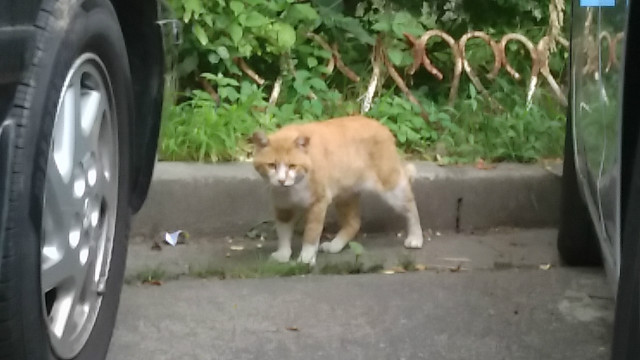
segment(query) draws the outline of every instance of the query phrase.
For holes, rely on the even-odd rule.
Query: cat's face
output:
[[[305,136],[297,136],[290,134],[286,134],[283,136],[272,136],[268,138],[261,132],[256,132],[253,136],[253,142],[255,146],[254,157],[253,163],[255,168],[261,176],[273,186],[282,187],[290,187],[300,183],[306,178],[310,169],[310,160],[307,152],[309,143],[309,138]]]

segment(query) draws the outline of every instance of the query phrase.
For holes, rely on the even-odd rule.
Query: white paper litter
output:
[[[175,247],[179,239],[180,234],[184,232],[181,230],[176,231],[171,233],[167,232],[165,234],[165,242]]]

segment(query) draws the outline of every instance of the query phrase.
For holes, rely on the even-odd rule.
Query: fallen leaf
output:
[[[393,267],[390,269],[396,273],[406,273],[406,269],[402,268],[404,267],[396,266],[397,267]]]
[[[438,231],[436,231],[435,235],[437,236],[441,236],[441,233]]]
[[[162,284],[162,282],[158,280],[145,280],[141,283],[156,286],[161,286]]]
[[[494,164],[487,164],[482,158],[478,159],[475,166],[477,169],[486,170],[494,169],[497,166]]]
[[[230,253],[226,253],[225,257],[226,256],[228,258],[232,255]]]
[[[235,251],[240,251],[244,250],[244,246],[243,246],[233,245],[235,246],[230,246],[230,250]]]
[[[423,271],[427,269],[426,265],[422,264],[417,264],[416,263],[415,268],[418,271]]]
[[[394,274],[396,273],[392,270],[384,270],[383,269],[382,274]]]
[[[297,332],[299,331],[298,327],[292,326],[288,327],[286,327],[286,330],[291,331]]]
[[[162,249],[162,248],[158,242],[156,241],[154,241],[151,247],[151,250],[157,251],[161,251]]]
[[[231,237],[227,236],[226,239],[229,244],[233,242],[233,239]]]
[[[551,268],[551,264],[543,264],[539,265],[539,267],[541,270],[549,270]]]
[[[259,249],[263,247],[263,245],[259,243],[260,244],[256,244],[256,247]]]
[[[458,267],[455,267],[449,268],[449,271],[452,272],[459,272],[461,269],[461,265],[462,265],[461,263],[456,266]]]

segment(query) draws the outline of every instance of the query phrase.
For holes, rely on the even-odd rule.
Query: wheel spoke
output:
[[[63,174],[60,173],[55,166],[49,166],[47,170],[45,186],[45,211],[60,213],[56,216],[63,216],[78,210],[79,200],[73,196],[74,190],[74,185],[72,179],[66,180],[63,178]]]
[[[87,155],[98,151],[98,138],[102,121],[106,108],[103,98],[99,91],[91,90],[82,90],[80,121],[76,122],[77,128],[76,147],[75,156],[78,161],[84,161]]]
[[[73,166],[75,147],[75,125],[79,107],[78,103],[79,95],[79,84],[72,81],[69,88],[67,88],[63,96],[60,108],[55,120],[52,139],[52,150],[53,162],[66,181],[70,178]]]
[[[78,290],[72,288],[58,294],[55,305],[52,310],[50,316],[50,327],[53,334],[58,338],[62,338],[67,331],[67,326],[70,316],[78,295]]]
[[[42,288],[45,292],[58,287],[66,288],[67,287],[76,287],[83,276],[84,269],[79,260],[80,256],[78,250],[68,247],[61,249],[58,247],[45,246],[43,253],[43,258],[41,282]]]
[[[57,167],[50,164],[47,171],[45,190],[43,214],[43,235],[44,237],[43,246],[49,254],[59,254],[58,256],[65,252],[68,247],[76,247],[80,239],[80,226],[79,213],[81,204],[79,199],[74,198],[71,181],[65,182],[61,174],[57,171]]]

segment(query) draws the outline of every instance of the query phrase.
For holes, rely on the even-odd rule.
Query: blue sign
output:
[[[615,0],[580,0],[580,6],[583,7],[614,7],[615,5]]]

